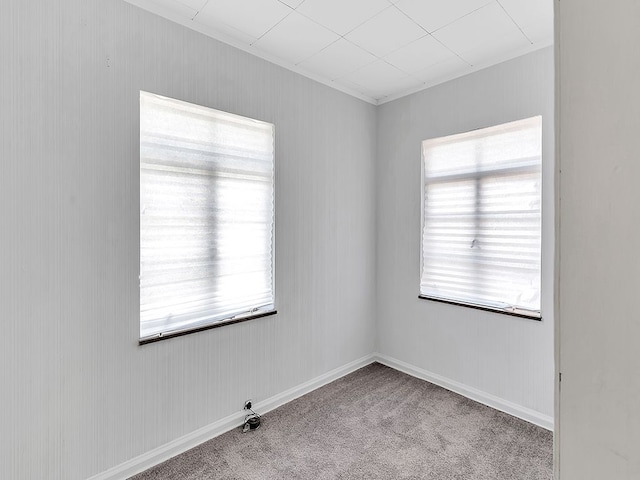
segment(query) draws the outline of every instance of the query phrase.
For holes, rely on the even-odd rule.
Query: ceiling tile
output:
[[[506,54],[517,51],[530,45],[530,43],[501,7],[496,3],[492,3],[462,18],[435,32],[433,36],[472,65],[480,65],[502,60]]]
[[[294,64],[298,63],[317,53],[340,38],[337,34],[310,20],[297,12],[293,12],[261,38],[253,44],[256,48]]]
[[[473,68],[456,56],[452,57],[437,63],[433,64],[414,73],[414,75],[428,85],[434,85],[441,82],[470,73],[475,70]]]
[[[210,0],[198,15],[200,22],[206,24],[226,24],[252,37],[257,38],[261,36],[290,13],[292,9],[277,0]]]
[[[425,35],[425,31],[409,19],[395,7],[391,6],[355,29],[344,37],[375,55],[381,57]]]
[[[385,101],[413,91],[449,80],[553,42],[553,0],[127,0],[132,3],[239,47],[348,92],[359,92],[364,97]],[[430,36],[426,30],[436,30]]]
[[[296,8],[306,0],[278,0],[294,9]]]
[[[359,68],[376,60],[376,57],[357,46],[344,39],[341,39],[333,43],[323,50],[299,64],[299,66],[317,74],[333,79],[341,77],[358,69]]]
[[[488,4],[491,0],[399,0],[396,5],[397,7],[431,33],[444,26]]]
[[[525,0],[499,0],[500,3],[511,17],[522,29],[529,39],[535,44],[547,45],[553,43],[554,37],[554,23],[553,0],[539,0],[535,1]]]
[[[427,67],[453,57],[457,59],[457,56],[430,35],[427,35],[393,52],[385,57],[385,60],[401,70],[410,74],[424,69]]]
[[[358,92],[364,96],[369,98],[373,101],[379,100],[385,97],[387,95],[384,95],[362,86],[354,83],[345,78],[342,78],[331,82],[335,85],[340,88],[340,87],[345,88],[349,90]]]
[[[345,35],[352,30],[386,8],[390,6],[389,0],[306,0],[297,11],[341,35]]]
[[[367,91],[373,92],[375,98],[379,98],[394,93],[399,90],[405,90],[416,87],[422,83],[421,81],[408,75],[382,60],[377,60],[371,64],[367,65],[343,78],[344,80],[365,87]],[[339,79],[338,82],[343,81],[343,79]]]

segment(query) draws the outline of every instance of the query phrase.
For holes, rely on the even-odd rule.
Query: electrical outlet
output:
[[[248,410],[252,408],[252,401],[250,400],[246,400],[244,404],[244,410]]]

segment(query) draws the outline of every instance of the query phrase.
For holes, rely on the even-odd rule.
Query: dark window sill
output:
[[[209,324],[195,327],[177,331],[158,334],[154,336],[142,338],[139,341],[139,345],[143,345],[177,337],[225,326],[277,314],[277,310],[270,310],[236,318],[232,318],[226,320],[222,320]]]
[[[505,310],[488,306],[468,303],[458,302],[441,298],[422,295],[419,295],[418,298],[421,299],[458,306],[466,307],[506,315],[529,319],[539,321],[543,320],[540,312],[531,312],[513,311]]]

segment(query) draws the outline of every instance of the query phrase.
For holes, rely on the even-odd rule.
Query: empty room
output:
[[[640,3],[633,0],[174,0],[4,0],[0,5],[0,326],[0,480],[289,479],[640,480],[640,321],[634,306],[640,284],[640,193],[640,89]]]

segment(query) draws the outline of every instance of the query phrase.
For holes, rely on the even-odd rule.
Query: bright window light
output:
[[[274,125],[141,91],[140,96],[140,335],[141,341],[175,334],[274,310]]]
[[[423,204],[420,293],[422,297],[540,319],[541,210],[541,116],[456,135],[427,140],[422,143],[423,163]]]

